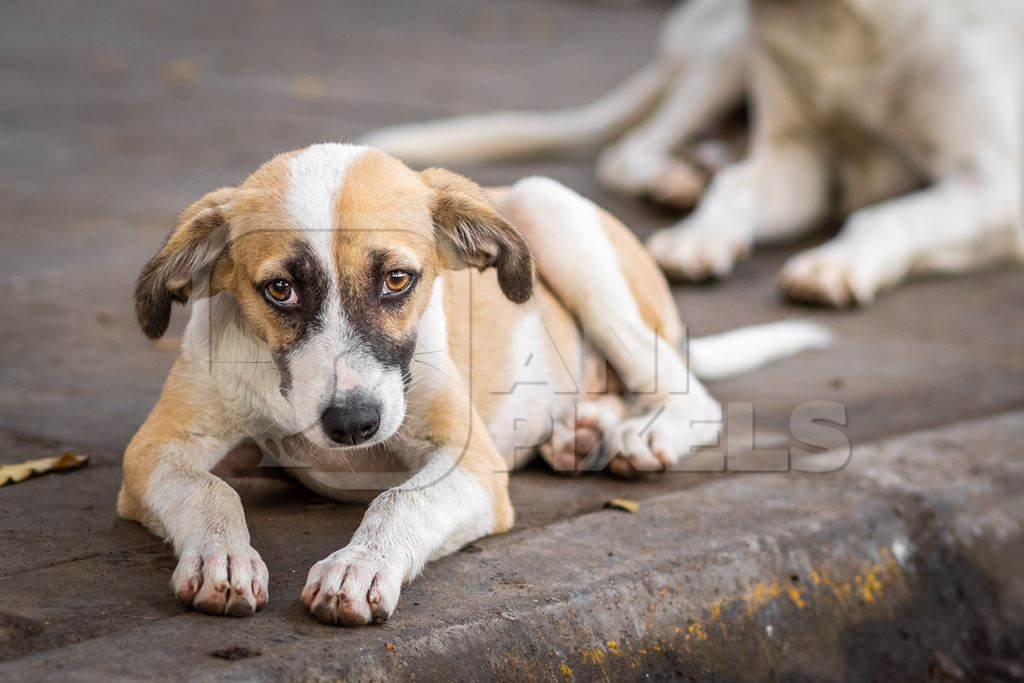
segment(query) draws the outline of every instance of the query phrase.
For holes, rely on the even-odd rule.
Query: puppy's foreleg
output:
[[[471,429],[463,439],[447,440],[452,445],[436,447],[429,452],[425,466],[404,484],[383,493],[373,501],[348,545],[315,564],[310,571],[300,599],[320,621],[350,626],[386,621],[397,605],[402,585],[411,581],[428,561],[448,554],[474,539],[508,530],[513,524],[513,512],[508,496],[506,466],[488,437],[482,423],[474,414]],[[450,415],[462,410],[464,400],[444,408]]]
[[[186,396],[176,371],[172,372],[160,400],[127,448],[124,459],[124,481],[118,500],[118,512],[123,517],[140,522],[172,543],[179,560],[172,577],[172,589],[181,602],[204,612],[217,615],[246,616],[265,605],[268,599],[268,571],[259,554],[252,548],[240,500],[233,488],[208,471],[243,437],[214,415],[200,411],[196,406],[204,404],[206,411],[217,404]]]
[[[975,175],[953,175],[922,191],[860,210],[851,215],[838,236],[823,245],[796,255],[785,265],[779,276],[781,286],[793,298],[837,305],[868,304],[881,289],[892,286],[911,274],[963,272],[1004,260],[1020,259],[1022,255],[1021,197],[1015,185],[1017,174],[1008,172],[991,176],[987,181]]]

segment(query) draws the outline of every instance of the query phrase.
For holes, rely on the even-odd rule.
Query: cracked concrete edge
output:
[[[325,628],[268,632],[259,618],[239,627],[236,641],[260,652],[260,656],[229,663],[211,659],[212,644],[224,638],[211,619],[173,618],[0,665],[3,680],[140,678],[365,680],[493,678],[538,680],[692,676],[703,680],[838,679],[886,676],[925,678],[935,661],[969,663],[996,653],[1023,632],[1024,578],[1018,570],[1024,554],[1024,412],[1013,412],[855,447],[847,469],[828,475],[768,474],[736,476],[647,501],[635,516],[606,510],[484,542],[477,553],[442,560],[418,581],[446,582],[450,599],[426,608],[406,605],[397,624],[340,633]],[[496,582],[489,588],[469,579],[482,563]]]

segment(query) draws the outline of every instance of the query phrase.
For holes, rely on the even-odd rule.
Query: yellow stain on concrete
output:
[[[901,569],[888,548],[879,549],[880,561],[865,565],[862,572],[855,575],[852,581],[833,580],[829,575],[824,573],[819,575],[820,583],[829,588],[838,601],[845,604],[856,596],[868,604],[874,604],[883,594],[886,584],[891,583],[898,575]]]
[[[754,588],[741,599],[746,603],[748,616],[752,616],[761,608],[770,602],[774,600],[781,594],[781,590],[777,582],[773,580],[770,582],[761,581],[756,584]]]
[[[786,581],[766,580],[757,582],[752,589],[742,596],[731,600],[717,600],[708,604],[706,608],[709,619],[703,622],[691,621],[685,626],[674,626],[674,632],[686,644],[709,641],[716,628],[720,638],[728,637],[728,624],[722,617],[728,605],[744,606],[748,616],[753,617],[761,608],[784,596],[798,609],[804,609],[817,597],[830,594],[838,601],[844,604],[856,598],[868,604],[874,604],[900,575],[901,568],[889,548],[880,548],[878,561],[863,564],[860,571],[847,580],[834,579],[826,570],[810,569],[810,586],[804,584],[803,591]],[[630,667],[635,670],[642,666],[642,658],[663,651],[663,646],[657,642],[633,647],[615,640],[607,640],[604,647],[587,648],[580,651],[581,661],[599,666],[603,671],[609,655],[629,657]],[[574,672],[567,662],[561,662],[560,671],[567,679],[575,676]]]
[[[804,609],[819,593],[818,589],[825,589],[839,602],[845,605],[858,598],[867,604],[875,604],[882,596],[887,586],[897,578],[901,570],[889,547],[883,547],[878,550],[878,561],[866,563],[862,566],[861,571],[848,580],[834,578],[824,569],[810,569],[810,586],[805,586],[803,591],[793,585],[781,584],[776,580],[765,580],[757,582],[754,587],[741,597],[732,601],[731,604],[739,603],[743,605],[748,616],[752,617],[760,610],[784,594],[797,609]],[[722,616],[726,605],[724,601],[718,600],[708,604],[706,608],[710,626],[716,623],[724,636],[727,632]],[[683,640],[697,637],[692,625]],[[703,641],[708,637],[702,625],[697,625],[704,635]],[[677,626],[675,630],[677,635],[683,631]]]

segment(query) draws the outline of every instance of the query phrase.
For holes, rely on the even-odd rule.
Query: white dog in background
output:
[[[753,113],[749,157],[718,172],[696,210],[677,225],[653,235],[647,246],[669,275],[691,279],[723,277],[757,244],[801,236],[835,212],[847,216],[841,232],[829,242],[794,256],[780,272],[779,283],[794,298],[838,305],[869,303],[879,291],[915,274],[962,272],[1024,256],[1022,193],[1024,189],[1024,2],[1007,0],[693,0],[678,8],[666,21],[659,58],[600,101],[577,109],[547,113],[501,113],[386,129],[370,136],[372,143],[411,162],[461,162],[561,149],[604,141],[648,114],[646,119],[600,155],[599,178],[611,188],[683,204],[701,190],[701,174],[673,154],[749,93]]]

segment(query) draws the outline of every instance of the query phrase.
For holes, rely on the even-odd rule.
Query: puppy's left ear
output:
[[[504,219],[479,185],[464,177],[441,168],[430,168],[421,172],[421,176],[433,194],[431,207],[436,239],[445,267],[454,270],[472,266],[480,271],[490,267],[496,268],[498,282],[505,296],[513,302],[522,303],[528,300],[532,293],[534,273],[533,258],[526,240],[519,231]]]
[[[223,211],[235,198],[238,192],[237,188],[222,188],[209,193],[182,212],[176,225],[162,247],[144,266],[137,279],[135,291],[135,310],[138,323],[147,337],[155,339],[163,335],[169,324],[172,302],[185,303],[192,293],[193,279],[203,274],[208,268],[212,268],[225,251],[228,239],[228,227]]]

